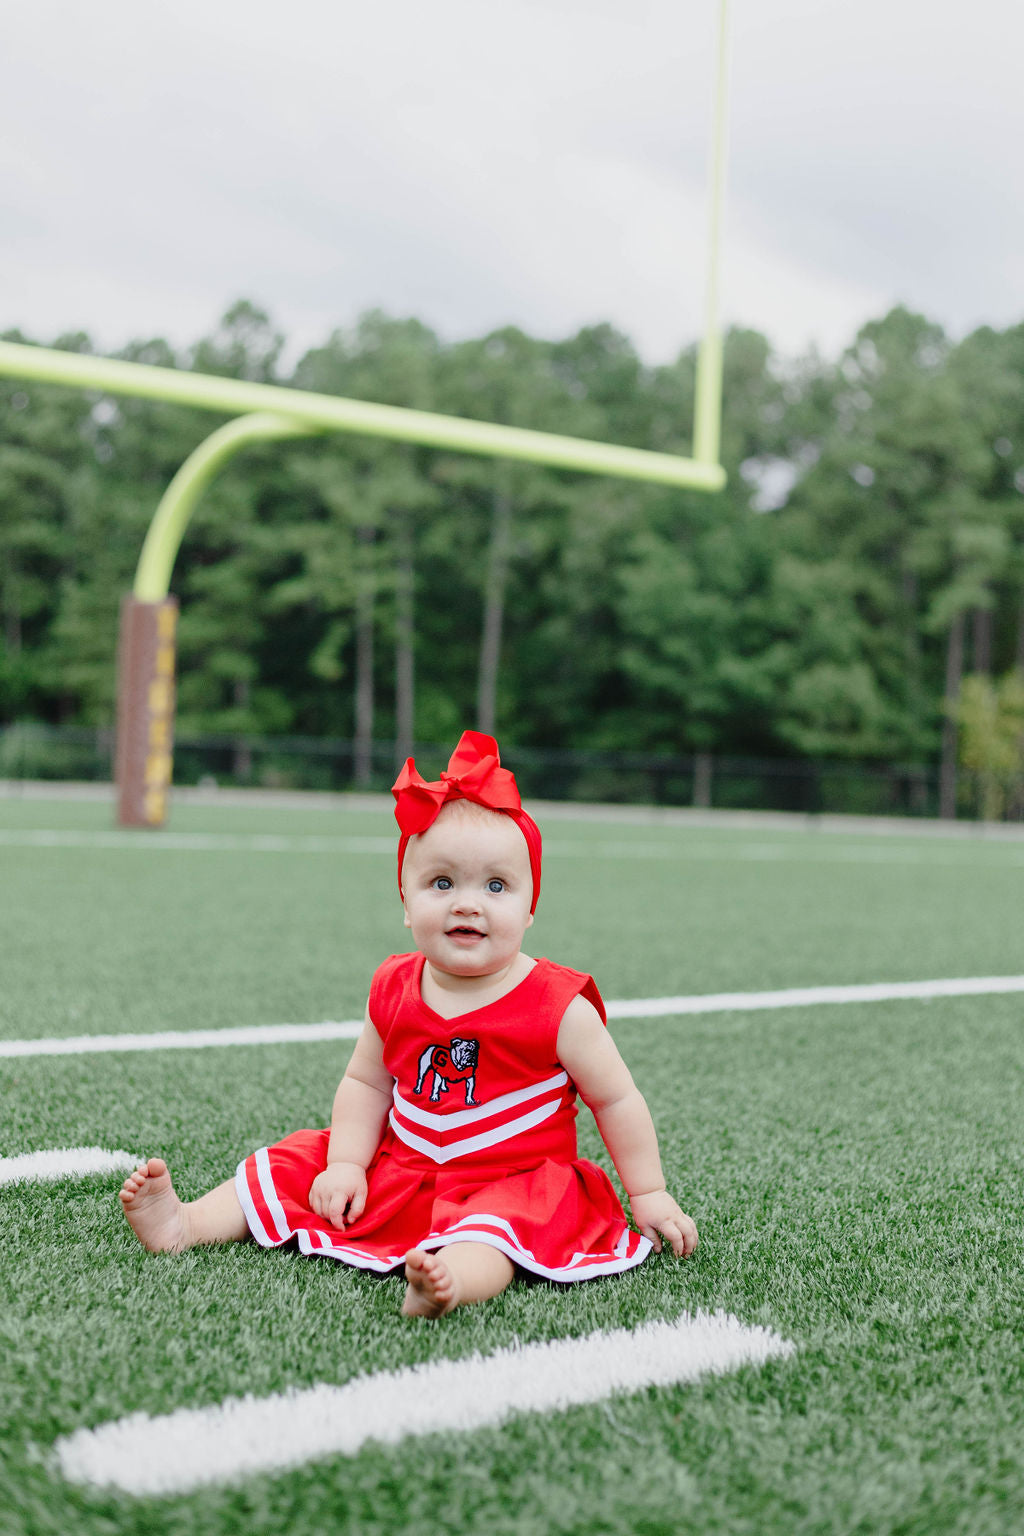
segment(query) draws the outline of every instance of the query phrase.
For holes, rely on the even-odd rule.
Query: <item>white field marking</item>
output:
[[[727,993],[630,1000],[606,1004],[608,1019],[647,1018],[721,1012],[749,1011],[839,1004],[1019,993],[1024,992],[1024,976],[1004,976],[800,988],[761,992]]]
[[[52,849],[100,849],[115,850],[290,853],[363,853],[396,855],[396,837],[204,833],[190,833],[167,831],[93,831],[20,829],[0,829],[0,846]]]
[[[182,1409],[155,1418],[141,1412],[60,1438],[54,1446],[60,1469],[70,1481],[123,1490],[137,1496],[169,1495],[288,1468],[331,1455],[355,1455],[368,1440],[393,1445],[408,1436],[469,1431],[501,1424],[518,1413],[559,1411],[654,1386],[671,1387],[795,1353],[795,1345],[762,1327],[747,1327],[729,1313],[697,1314],[574,1339],[515,1345],[484,1357],[436,1361],[355,1379],[340,1387],[324,1384],[259,1399],[248,1395],[202,1409]]]
[[[602,858],[627,861],[641,859],[712,862],[865,863],[919,866],[1024,865],[1024,849],[986,842],[982,850],[974,843],[947,849],[921,844],[909,847],[870,842],[842,844],[802,837],[791,842],[667,841],[607,841],[588,843],[547,839],[545,854],[559,858]],[[394,856],[397,844],[395,837],[219,833],[160,831],[0,829],[0,846],[51,849],[136,850],[174,852],[233,852],[323,854],[362,854]]]
[[[712,842],[693,843],[649,842],[634,844],[624,841],[585,845],[545,843],[545,852],[583,857],[591,855],[627,861],[634,858],[673,860],[683,863],[690,861],[731,862],[764,862],[824,864],[836,863],[966,867],[970,866],[999,867],[1003,859],[1011,868],[1024,864],[1024,849],[1012,846],[1007,857],[1005,843],[986,842],[983,849],[968,843],[950,849],[919,843],[912,847],[875,842],[835,843],[818,836],[783,842],[744,843]],[[979,851],[986,853],[995,846],[1001,851],[992,859],[975,857]]]
[[[815,987],[759,992],[742,992],[611,1001],[605,1005],[609,1020],[667,1017],[723,1012],[742,1012],[799,1007],[1024,993],[1024,976],[1003,976]],[[206,1030],[53,1037],[0,1041],[0,1058],[177,1049],[355,1039],[364,1027],[361,1020],[338,1022],[258,1025]]]
[[[55,1180],[119,1171],[130,1171],[141,1165],[142,1159],[122,1150],[110,1150],[92,1146],[45,1150],[0,1159],[0,1185],[26,1181]]]
[[[127,1051],[187,1050],[211,1047],[357,1039],[363,1027],[363,1020],[338,1022],[286,1023],[199,1030],[140,1033],[107,1034],[0,1041],[0,1058],[49,1055],[78,1055]]]

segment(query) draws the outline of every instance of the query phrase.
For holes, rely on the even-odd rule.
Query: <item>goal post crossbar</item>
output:
[[[726,478],[721,465],[671,454],[301,390],[9,342],[0,342],[0,375],[165,401],[235,415],[259,412],[292,418],[316,430],[336,430],[486,456],[516,459],[592,474],[617,476],[705,490],[719,490]]]
[[[161,601],[167,594],[171,572],[183,532],[200,494],[221,464],[249,442],[341,431],[479,455],[518,460],[573,471],[638,480],[712,492],[725,486],[725,471],[719,463],[591,440],[259,383],[0,341],[0,375],[173,403],[236,416],[199,445],[166,489],[149,530],[136,575],[135,596],[142,601]]]

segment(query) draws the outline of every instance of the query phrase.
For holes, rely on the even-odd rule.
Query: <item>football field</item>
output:
[[[543,814],[544,886],[529,950],[596,975],[619,1047],[654,1112],[669,1186],[702,1236],[692,1260],[657,1254],[626,1275],[570,1288],[518,1280],[498,1299],[435,1323],[400,1316],[403,1283],[250,1243],[154,1257],[134,1243],[115,1198],[125,1169],[142,1155],[164,1155],[187,1198],[232,1175],[238,1158],[298,1127],[325,1125],[376,963],[407,945],[396,888],[394,820],[386,809],[179,804],[165,834],[115,832],[109,807],[96,801],[0,799],[0,1536],[240,1532],[545,1536],[549,1533],[993,1533],[1024,1529],[1024,1279],[1022,1273],[1024,1026],[1024,839]],[[610,1166],[590,1115],[580,1111],[580,1152]]]

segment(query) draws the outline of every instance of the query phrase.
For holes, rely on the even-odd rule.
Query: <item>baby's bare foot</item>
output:
[[[408,1284],[402,1310],[405,1315],[415,1316],[438,1317],[450,1312],[457,1303],[456,1289],[453,1277],[441,1254],[412,1249],[406,1254],[405,1271]]]
[[[180,1251],[190,1245],[185,1207],[175,1192],[165,1163],[161,1158],[152,1157],[125,1180],[119,1195],[127,1220],[141,1243],[150,1251]]]

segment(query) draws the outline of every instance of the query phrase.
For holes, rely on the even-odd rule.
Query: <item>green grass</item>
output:
[[[433,1325],[399,1317],[400,1284],[249,1245],[153,1258],[134,1245],[115,1208],[116,1177],[0,1191],[0,1531],[5,1536],[170,1532],[521,1533],[1008,1533],[1024,1525],[1024,1288],[1020,1267],[1022,996],[713,1015],[615,1024],[616,1037],[655,1114],[671,1186],[702,1231],[694,1260],[653,1259],[630,1275],[569,1290],[520,1282],[495,1301]],[[548,821],[544,888],[532,950],[595,972],[607,997],[1024,972],[1020,893],[1024,844]],[[0,1034],[11,1037],[357,1017],[375,960],[405,944],[389,855],[0,847],[4,958]],[[795,1341],[796,1356],[715,1380],[465,1435],[412,1440],[225,1488],[158,1501],[87,1492],[62,1482],[47,1456],[57,1435],[134,1411],[158,1413],[480,1350],[622,1326],[695,1308],[722,1308]],[[0,1155],[85,1142],[167,1155],[187,1196],[228,1175],[243,1152],[300,1124],[323,1124],[349,1048],[343,1043],[1,1061]],[[339,837],[389,834],[387,814],[192,808],[176,812],[173,828]],[[103,806],[0,801],[0,828],[108,828]],[[582,1151],[603,1156],[591,1120],[582,1116]]]

